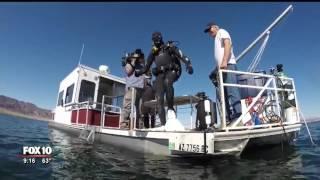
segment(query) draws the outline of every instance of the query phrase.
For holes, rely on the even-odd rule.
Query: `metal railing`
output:
[[[119,112],[119,119],[118,128],[119,130],[122,116],[122,112],[121,107],[108,104],[105,104],[105,99],[109,98],[111,99],[120,97],[122,96],[111,96],[103,95],[102,100],[101,114],[101,118],[100,125],[103,125],[100,127],[104,128],[105,122],[105,113],[107,108],[115,109],[119,109],[118,114]],[[106,111],[108,112],[117,113],[117,111]],[[111,116],[113,115],[108,115]]]
[[[89,110],[97,110],[101,111],[100,123],[100,127],[102,128],[106,128],[105,125],[105,118],[106,114],[104,113],[109,112],[119,114],[114,116],[119,116],[119,123],[117,128],[119,129],[120,128],[121,112],[121,107],[109,104],[105,104],[105,99],[109,98],[113,99],[114,98],[118,98],[122,96],[109,96],[103,95],[102,99],[102,103],[98,102],[84,101],[84,102],[68,104],[69,105],[63,106],[65,107],[65,111],[71,111],[75,110],[77,111],[76,118],[76,123],[72,123],[74,124],[83,126],[87,126],[88,124],[89,114]],[[85,124],[79,124],[79,113],[81,109],[86,109],[86,120]],[[97,108],[94,107],[98,105],[101,105],[101,109]],[[112,110],[106,110],[108,109],[108,108]],[[117,110],[113,111],[115,108]],[[112,127],[107,127],[110,128],[114,128]],[[109,115],[107,116],[111,116],[113,115]]]
[[[300,119],[298,114],[299,110],[294,82],[292,78],[283,77],[277,76],[258,73],[254,73],[238,71],[228,70],[219,70],[218,75],[219,85],[218,87],[220,92],[216,95],[220,97],[220,104],[218,102],[218,106],[220,105],[219,110],[221,125],[220,129],[225,130],[246,129],[260,127],[274,127],[272,126],[291,124],[291,123],[286,122],[286,120],[276,123],[265,123],[261,125],[256,125],[244,126],[239,124],[255,105],[262,96],[264,92],[269,91],[268,96],[276,101],[276,114],[282,118],[281,112],[282,108],[280,105],[283,102],[279,98],[278,93],[284,91],[293,93],[295,102],[296,113],[297,121],[300,122]],[[251,103],[244,110],[243,108],[241,116],[232,122],[227,127],[226,122],[226,107],[224,87],[236,87],[240,89],[242,88],[255,89],[260,90],[258,94],[254,97]],[[232,73],[238,75],[246,75],[253,76],[254,78],[258,77],[267,79],[263,86],[247,85],[241,84],[223,83],[223,73]],[[278,87],[277,80],[286,80],[292,84],[292,88],[288,88]]]

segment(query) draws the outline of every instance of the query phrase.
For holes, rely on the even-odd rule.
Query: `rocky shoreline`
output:
[[[50,118],[41,117],[26,115],[24,114],[11,111],[1,108],[0,109],[0,114],[8,115],[17,117],[21,117],[23,118],[35,120],[46,121],[51,121],[54,119]]]
[[[5,114],[31,119],[48,121],[53,119],[53,113],[49,110],[37,107],[37,106],[29,102],[26,102],[2,95],[0,95],[0,114]]]

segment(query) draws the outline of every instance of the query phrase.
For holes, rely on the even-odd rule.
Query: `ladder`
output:
[[[88,125],[88,118],[90,102],[88,100],[87,104],[86,115],[86,122],[85,126],[81,131],[79,137],[81,139],[85,140],[89,143],[92,144],[94,141],[95,137],[96,127]]]
[[[94,142],[96,129],[97,128],[93,127],[86,125],[84,129],[82,129],[80,133],[79,138],[82,139],[86,140],[88,143],[92,144]]]

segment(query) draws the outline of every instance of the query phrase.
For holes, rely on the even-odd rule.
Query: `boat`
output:
[[[190,127],[186,127],[182,130],[170,130],[159,127],[147,129],[139,129],[135,127],[135,110],[132,103],[130,124],[134,125],[127,129],[120,128],[120,123],[123,97],[125,90],[125,80],[110,73],[107,66],[103,65],[96,69],[78,63],[78,66],[60,82],[59,90],[53,121],[49,122],[49,127],[66,131],[76,135],[90,143],[101,143],[126,148],[137,152],[168,156],[199,156],[232,155],[239,156],[247,148],[261,147],[266,148],[270,145],[290,144],[297,136],[301,126],[298,103],[294,79],[274,73],[243,71],[219,70],[217,74],[218,90],[216,102],[196,95],[175,96],[174,103],[176,107],[186,105],[190,107]],[[225,98],[223,90],[226,86],[238,87],[241,92],[242,115],[230,123],[226,118]],[[274,26],[292,9],[291,4],[248,48],[237,57],[237,61],[256,44],[263,38],[267,39]],[[234,73],[241,79],[241,83],[234,84],[224,83],[222,76],[226,73]],[[205,116],[193,120],[194,112],[201,110],[194,107],[204,102]],[[145,106],[156,107],[156,100],[145,102]],[[197,123],[205,122],[205,128],[199,128]]]

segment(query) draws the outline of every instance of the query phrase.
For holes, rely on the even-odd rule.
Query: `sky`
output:
[[[122,77],[124,76],[120,61],[124,51],[132,51],[137,48],[141,48],[147,55],[151,48],[151,34],[155,31],[161,31],[165,40],[176,40],[180,42],[179,47],[191,60],[194,68],[194,74],[190,75],[184,71],[175,86],[175,95],[194,94],[201,91],[206,92],[210,98],[215,99],[214,89],[207,76],[215,66],[213,50],[214,42],[203,30],[208,22],[213,21],[230,33],[236,57],[289,6],[289,2],[257,3],[217,3],[213,2],[199,3],[194,2],[182,3],[159,2],[153,3],[149,2],[131,3],[120,2],[108,3],[99,2],[93,3],[53,3],[45,2],[39,3],[33,2],[31,3],[0,3],[0,94],[36,104],[37,106],[49,109],[54,109],[56,103],[60,81],[77,66],[83,42],[85,46],[81,63],[97,69],[102,63],[108,65],[112,74]],[[284,70],[287,75],[295,79],[298,98],[302,110],[307,117],[320,116],[319,106],[320,94],[320,61],[319,57],[320,45],[320,10],[320,3],[300,3],[293,3],[294,10],[271,32],[270,38],[258,68],[267,71],[271,67],[279,63],[284,64]],[[246,70],[259,48],[255,48],[238,63],[238,70]]]

